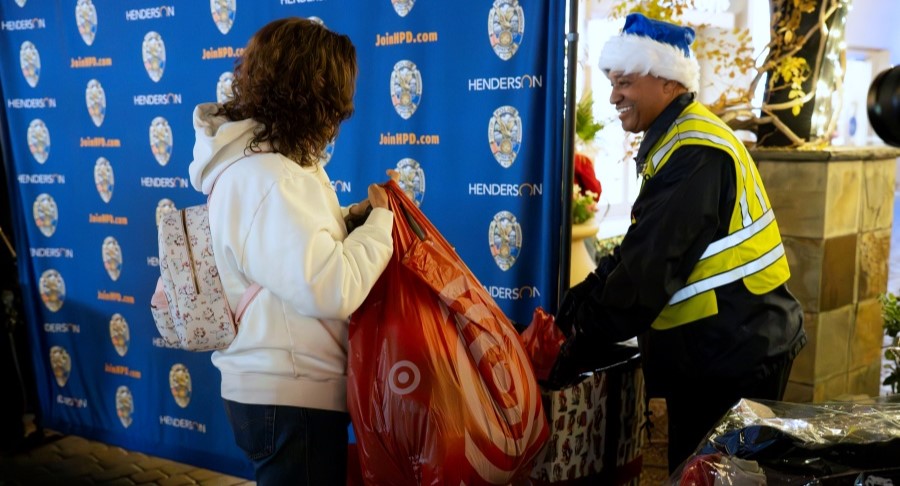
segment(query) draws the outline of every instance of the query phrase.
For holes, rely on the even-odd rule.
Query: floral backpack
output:
[[[157,329],[168,345],[191,351],[210,351],[227,348],[237,335],[238,326],[244,311],[262,287],[254,282],[246,289],[234,313],[228,304],[213,254],[207,203],[167,213],[160,220],[158,233],[160,277],[151,300],[151,310]]]

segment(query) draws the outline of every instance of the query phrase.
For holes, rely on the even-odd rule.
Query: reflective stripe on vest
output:
[[[772,290],[787,281],[790,274],[780,233],[756,167],[744,146],[727,126],[697,101],[688,106],[665,135],[657,142],[648,155],[645,178],[654,177],[678,148],[685,145],[701,145],[719,148],[729,155],[735,164],[736,190],[735,206],[729,224],[729,235],[709,244],[692,271],[684,287],[676,292],[651,326],[658,330],[668,329],[717,314],[718,310],[714,289],[742,279],[750,292],[761,294]]]

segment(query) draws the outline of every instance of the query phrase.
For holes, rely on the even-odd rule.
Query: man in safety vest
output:
[[[693,452],[716,422],[741,398],[782,400],[793,360],[806,341],[801,307],[785,286],[790,273],[777,223],[754,161],[731,129],[695,99],[699,83],[699,66],[690,51],[694,30],[630,13],[621,35],[613,37],[602,49],[599,65],[613,83],[610,102],[616,106],[624,130],[644,134],[636,159],[643,185],[632,209],[632,223],[615,253],[601,260],[597,270],[567,292],[556,320],[565,333],[575,331],[565,344],[555,370],[556,380],[588,366],[604,346],[638,336],[648,395],[666,398],[669,423],[669,467],[672,472]]]

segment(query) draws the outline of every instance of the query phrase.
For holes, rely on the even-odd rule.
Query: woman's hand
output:
[[[378,184],[370,184],[368,187],[368,201],[372,206],[372,207],[389,209],[388,198],[385,189]]]
[[[368,198],[364,199],[358,203],[349,206],[347,215],[344,219],[349,232],[364,223],[372,209],[376,207],[390,209],[386,190],[378,184],[372,184],[368,186]],[[400,173],[395,170],[389,168],[385,173],[395,182],[399,182]]]
[[[365,201],[371,203],[372,207],[377,207],[389,209],[388,200],[386,192],[379,184],[371,184],[368,188],[368,199]],[[395,169],[387,169],[386,174],[396,183],[398,183],[400,175]]]
[[[393,169],[388,169],[387,168],[386,173],[390,178],[392,180],[396,183],[399,183],[400,177],[400,176],[399,172]]]

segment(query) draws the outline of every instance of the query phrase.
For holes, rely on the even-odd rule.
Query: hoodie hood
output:
[[[233,163],[245,156],[245,150],[253,136],[254,131],[259,125],[256,121],[249,119],[237,121],[230,121],[223,116],[215,116],[221,105],[214,103],[204,103],[196,106],[193,113],[193,124],[195,131],[195,143],[193,151],[193,159],[189,167],[189,176],[191,185],[197,190],[208,196],[218,175]]]

